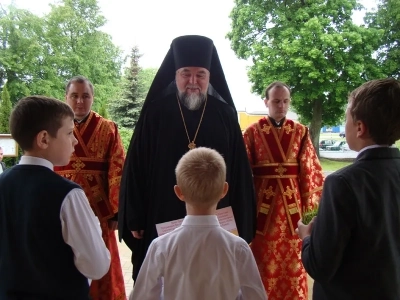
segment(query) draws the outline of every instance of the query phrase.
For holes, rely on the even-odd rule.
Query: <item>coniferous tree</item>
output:
[[[120,126],[131,129],[135,126],[138,119],[149,88],[157,70],[152,68],[146,69],[142,69],[139,65],[139,60],[141,55],[137,46],[134,46],[131,51],[129,67],[125,68],[124,75],[121,80],[121,94],[119,98],[112,100],[109,104],[111,116]]]

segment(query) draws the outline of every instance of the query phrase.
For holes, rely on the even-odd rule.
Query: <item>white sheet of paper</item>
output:
[[[230,206],[220,209],[219,208],[216,212],[217,217],[222,228],[223,228],[232,233],[236,235],[238,235],[237,227],[235,221],[232,209]],[[159,236],[163,235],[173,230],[181,225],[183,221],[183,219],[177,219],[179,220],[175,220],[167,222],[156,224],[156,228],[158,235]]]

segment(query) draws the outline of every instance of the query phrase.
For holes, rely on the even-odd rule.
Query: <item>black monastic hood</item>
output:
[[[236,110],[222,68],[217,51],[211,39],[203,36],[189,35],[175,38],[172,42],[170,48],[166,56],[153,81],[146,98],[143,106],[141,116],[145,112],[148,106],[152,102],[157,101],[170,84],[174,82],[175,78],[176,70],[183,67],[203,67],[210,71],[210,85],[208,93],[228,104]]]

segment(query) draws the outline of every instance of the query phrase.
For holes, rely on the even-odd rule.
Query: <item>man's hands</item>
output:
[[[316,217],[313,217],[313,218],[308,225],[303,224],[302,220],[300,219],[298,222],[298,227],[295,231],[299,236],[302,241],[305,237],[312,235],[311,234],[312,230]]]
[[[138,239],[142,239],[144,234],[144,230],[139,230],[141,231],[131,231],[131,232],[134,237],[134,238]]]

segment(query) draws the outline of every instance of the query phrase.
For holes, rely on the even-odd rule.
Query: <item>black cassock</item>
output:
[[[132,251],[133,278],[136,279],[147,250],[152,240],[157,237],[155,224],[183,218],[186,214],[184,202],[180,201],[176,196],[173,188],[176,183],[175,168],[179,160],[188,150],[189,143],[179,108],[175,86],[162,96],[148,104],[137,125],[127,154],[121,186],[119,212],[119,233]],[[229,185],[229,191],[225,198],[220,201],[218,208],[232,206],[236,222],[240,236],[250,243],[254,237],[256,221],[256,203],[252,175],[244,144],[236,110],[214,93],[215,97],[209,94],[205,110],[195,143],[197,147],[208,147],[216,150],[224,157],[227,167],[227,181]],[[190,140],[193,139],[203,111],[204,104],[198,110],[192,111],[181,105]],[[144,230],[144,238],[140,240],[133,238],[131,234],[132,230]]]

